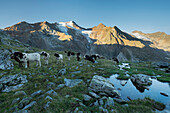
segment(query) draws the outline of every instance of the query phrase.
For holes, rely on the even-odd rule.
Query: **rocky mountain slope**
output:
[[[148,40],[145,40],[137,38],[133,35],[126,33],[122,31],[117,27],[108,27],[102,24],[99,24],[99,25],[92,28],[84,29],[86,28],[81,27],[74,22],[75,21],[65,22],[53,23],[49,23],[45,21],[46,22],[41,22],[32,24],[25,22],[20,22],[12,26],[5,28],[4,31],[11,36],[18,40],[31,46],[43,49],[53,50],[57,50],[61,51],[68,50],[78,52],[82,52],[80,53],[84,55],[87,54],[99,54],[104,57],[109,58],[118,57],[120,61],[124,61],[128,60],[133,61],[166,61],[170,62],[169,53],[159,49],[151,46],[153,42]]]
[[[122,63],[118,64],[114,63],[112,60],[104,59],[97,59],[97,63],[92,63],[81,58],[81,61],[78,62],[75,57],[71,57],[71,60],[68,60],[68,58],[64,51],[48,50],[40,49],[32,47],[19,41],[7,34],[2,30],[0,33],[0,67],[4,65],[4,68],[0,68],[0,112],[4,113],[7,112],[13,113],[20,112],[30,113],[49,112],[55,113],[54,112],[70,113],[75,112],[105,112],[103,113],[112,112],[120,113],[139,112],[153,112],[157,109],[162,111],[168,103],[163,104],[155,101],[150,98],[147,98],[134,100],[132,96],[123,98],[120,85],[123,87],[126,86],[126,81],[111,82],[108,78],[112,75],[117,75],[117,79],[123,79],[128,80],[131,76],[136,80],[135,75],[138,76],[139,74],[143,77],[143,74],[148,77],[151,76],[156,78],[162,81],[170,81],[169,73],[165,73],[165,69],[155,67],[149,62],[145,62],[135,63],[129,62],[131,69],[125,68],[121,71],[119,67]],[[45,61],[41,58],[42,67],[36,67],[36,62],[30,62],[30,67],[26,69],[23,67],[19,67],[18,63],[14,60],[10,59],[10,54],[15,51],[19,51],[28,53],[45,51],[50,54],[49,64],[45,66]],[[53,56],[55,52],[63,54],[64,58],[63,62],[56,64],[56,58]],[[142,88],[141,84],[144,82],[138,79],[136,84]],[[131,87],[139,92],[136,86]],[[161,96],[158,91],[157,95]],[[168,97],[164,100],[168,101]],[[147,79],[143,78],[145,82]],[[115,87],[117,83],[119,86]],[[169,109],[164,109],[168,111],[169,113]],[[143,89],[143,91],[147,89]]]
[[[152,46],[150,47],[153,47],[165,50],[166,51],[170,51],[170,35],[165,34],[167,33],[162,32],[148,33],[144,33],[140,31],[134,31],[131,33],[137,37],[146,37],[143,39],[148,40],[154,43],[150,45]]]

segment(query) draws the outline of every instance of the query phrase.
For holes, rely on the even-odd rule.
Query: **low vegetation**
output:
[[[89,102],[85,102],[87,107],[80,106],[80,102],[84,99],[83,98],[82,94],[88,94],[88,86],[90,81],[94,75],[98,75],[106,77],[106,78],[113,74],[119,74],[118,79],[126,79],[130,78],[124,75],[127,71],[130,76],[134,74],[139,74],[137,73],[153,76],[157,75],[161,75],[161,77],[158,77],[158,80],[163,81],[170,81],[170,74],[164,73],[166,72],[156,70],[151,64],[150,62],[136,63],[130,63],[131,68],[129,69],[120,70],[117,64],[110,60],[102,59],[98,59],[96,64],[94,64],[88,61],[81,60],[81,62],[76,61],[76,58],[72,57],[70,61],[69,61],[64,52],[60,51],[56,51],[44,50],[49,53],[51,56],[49,61],[49,65],[45,65],[43,59],[41,60],[42,64],[42,67],[36,67],[35,62],[31,62],[29,68],[25,69],[24,67],[20,67],[16,61],[12,60],[14,64],[14,68],[11,70],[0,70],[0,73],[5,73],[1,75],[0,74],[0,78],[4,76],[18,74],[27,75],[28,83],[24,84],[23,88],[18,89],[17,91],[23,90],[27,95],[14,95],[16,91],[9,92],[10,93],[0,93],[0,112],[8,112],[19,103],[11,104],[13,100],[17,98],[21,98],[21,99],[30,95],[36,91],[41,90],[46,93],[49,89],[47,87],[48,83],[51,82],[55,84],[52,88],[54,89],[60,84],[64,84],[64,78],[73,79],[82,79],[84,82],[76,86],[71,88],[69,87],[65,87],[55,91],[57,92],[58,96],[49,95],[53,98],[49,108],[45,109],[43,106],[49,101],[44,99],[37,99],[37,95],[31,100],[36,100],[37,104],[30,108],[31,112],[36,112],[34,113],[43,112],[67,112],[74,111],[77,106],[81,110],[87,112],[91,111],[92,112],[99,112],[99,108],[95,106],[90,106],[90,103],[95,100],[93,99]],[[133,100],[128,102],[128,106],[123,106],[117,103],[109,109],[109,112],[129,113],[142,112],[147,112],[145,113],[152,112],[157,107],[153,107],[159,104],[154,101],[148,98],[141,100]],[[12,49],[23,52],[25,50],[25,52],[39,52],[43,50],[35,48],[27,48],[27,49],[15,47],[10,47],[5,45],[1,45],[1,48],[6,49]],[[55,52],[57,52],[64,55],[64,61],[56,64],[56,60],[54,56],[53,56]],[[63,75],[58,72],[62,69],[66,69],[66,71]],[[80,73],[74,73],[72,72],[80,71]],[[164,106],[160,102],[159,105]]]

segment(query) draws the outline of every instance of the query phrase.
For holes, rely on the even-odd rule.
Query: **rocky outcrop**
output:
[[[27,77],[26,75],[18,74],[14,75],[3,76],[1,79],[0,77],[0,91],[3,92],[9,92],[17,89],[23,86],[24,84],[24,83],[28,82]]]
[[[132,75],[131,78],[132,83],[133,83],[140,92],[144,92],[144,89],[149,89],[145,86],[150,86],[152,83],[152,81],[151,81],[149,76],[142,74],[135,74],[137,75]]]
[[[118,91],[114,88],[114,84],[109,81],[105,78],[101,76],[96,75],[92,77],[94,78],[92,79],[88,89],[91,91],[92,91],[100,95],[102,95],[112,97],[119,97],[120,95]]]
[[[72,79],[66,79],[65,77],[64,81],[66,86],[68,87],[72,87],[76,86],[81,83],[84,81],[81,79],[76,79],[70,80]]]
[[[0,69],[6,70],[7,68],[8,70],[13,69],[13,65],[14,66],[12,62],[13,61],[8,60],[10,59],[10,56],[11,52],[9,50],[5,49],[0,49]]]

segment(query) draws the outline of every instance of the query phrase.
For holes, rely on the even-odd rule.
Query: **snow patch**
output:
[[[90,44],[91,42],[92,44],[92,40],[90,38],[90,34],[93,32],[90,30],[83,30],[82,33],[86,38]]]
[[[66,26],[66,23],[62,22],[60,22],[58,26],[57,24],[57,26],[61,32],[66,33],[64,34],[69,35],[68,32],[68,30]]]
[[[150,39],[138,33],[130,33],[133,35],[137,38],[139,39],[146,40],[150,41]]]

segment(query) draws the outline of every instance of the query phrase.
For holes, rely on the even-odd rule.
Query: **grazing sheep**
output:
[[[77,61],[80,61],[80,53],[77,53]]]
[[[112,58],[114,62],[115,61],[118,65],[119,62],[117,58],[115,57]]]
[[[20,52],[13,52],[15,53],[11,54],[11,59],[13,59],[18,62],[19,62],[19,67],[23,67],[22,63],[24,62],[20,61],[18,57],[22,58],[23,56],[24,55]]]
[[[25,68],[29,67],[29,62],[36,61],[37,63],[36,67],[37,65],[38,67],[38,63],[41,68],[40,55],[39,53],[27,53],[15,52],[14,55],[13,59],[14,58],[16,58],[14,59],[20,63],[24,63],[25,64]]]
[[[48,61],[50,57],[49,53],[48,53],[44,51],[40,52],[40,55],[42,55],[44,60],[45,60],[45,64],[49,65],[48,64]]]
[[[67,52],[68,60],[70,60],[71,52],[69,51]]]
[[[58,64],[58,60],[61,60],[59,61],[63,62],[63,55],[61,54],[55,53],[54,56],[55,56],[57,60],[57,64]]]
[[[84,59],[92,62],[93,63],[95,63],[95,61],[92,56],[86,55],[85,54]]]

